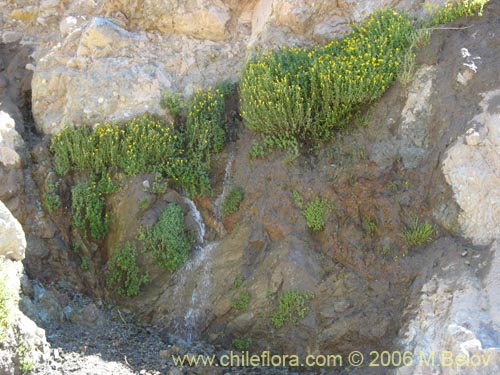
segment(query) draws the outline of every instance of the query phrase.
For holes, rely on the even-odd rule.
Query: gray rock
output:
[[[18,260],[24,259],[26,246],[26,238],[23,230],[20,224],[14,216],[10,212],[4,204],[0,200],[0,256],[6,257],[7,259]]]

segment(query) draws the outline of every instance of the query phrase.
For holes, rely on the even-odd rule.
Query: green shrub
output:
[[[289,323],[296,323],[299,318],[303,318],[308,310],[306,304],[307,300],[311,299],[314,295],[310,292],[303,292],[295,290],[291,290],[283,294],[279,297],[279,305],[276,311],[272,317],[272,322],[276,328],[280,328]]]
[[[252,146],[249,153],[251,159],[252,158],[253,159],[264,158],[266,154],[266,150],[264,146],[260,143],[255,141],[253,141]]]
[[[153,258],[158,266],[168,269],[169,271],[173,271],[179,268],[186,262],[189,257],[193,242],[192,238],[186,232],[184,221],[184,214],[181,207],[175,203],[170,203],[162,213],[156,224],[150,227],[143,228],[139,236],[140,241],[142,242],[145,253]]]
[[[42,194],[42,198],[45,206],[46,207],[49,214],[50,214],[62,207],[62,202],[60,197],[57,193],[57,189],[59,186],[59,182],[55,183],[51,181],[49,181],[48,186],[48,191]]]
[[[405,240],[407,245],[410,247],[421,245],[428,243],[432,241],[432,237],[435,231],[435,227],[431,223],[427,221],[420,223],[416,217],[408,229],[404,232],[403,236]]]
[[[174,93],[170,91],[164,91],[162,99],[160,103],[161,107],[168,110],[173,117],[177,117],[181,112],[185,105],[184,100],[182,94],[178,93]]]
[[[468,16],[476,16],[474,15],[482,16],[484,5],[490,1],[488,0],[459,0],[455,1],[449,1],[441,8],[429,6],[429,11],[431,15],[431,20],[426,25],[427,27],[431,27],[443,24],[449,23],[461,17]]]
[[[242,285],[244,280],[242,276],[240,275],[238,275],[235,279],[232,286],[232,289],[237,289]]]
[[[24,339],[21,339],[21,343],[19,343],[17,348],[17,352],[19,359],[19,369],[22,374],[27,374],[31,372],[35,369],[35,362],[32,356],[32,352],[33,348],[31,344],[27,343]]]
[[[83,229],[88,225],[93,238],[101,238],[107,233],[109,226],[109,217],[106,211],[106,196],[116,190],[116,186],[109,175],[104,175],[100,180],[93,176],[91,177],[89,182],[78,182],[72,189],[72,220],[75,227]]]
[[[232,343],[235,348],[241,351],[245,351],[249,349],[251,347],[252,343],[252,338],[250,337],[244,337],[240,338],[237,338],[233,339]]]
[[[238,299],[232,299],[231,302],[231,306],[237,309],[246,309],[249,305],[249,300],[250,296],[248,291],[240,291],[240,295]]]
[[[14,312],[19,299],[17,291],[11,289],[7,282],[7,275],[4,270],[4,259],[0,257],[0,343],[2,343],[6,340],[7,336],[7,331],[13,322],[15,317]]]
[[[87,256],[82,256],[81,259],[81,263],[80,265],[82,270],[87,271],[91,270],[90,269],[90,262]]]
[[[150,282],[149,277],[147,273],[141,273],[137,261],[137,249],[132,243],[127,242],[124,246],[116,251],[108,263],[108,271],[106,277],[108,287],[116,290],[121,295],[131,297],[138,295],[142,286]]]
[[[304,205],[304,200],[302,195],[297,191],[292,191],[292,196],[294,204],[297,208],[302,209],[303,209]]]
[[[376,234],[378,230],[377,224],[375,220],[368,216],[364,216],[363,219],[363,224],[362,222],[363,229],[367,235],[372,236]]]
[[[325,218],[327,214],[332,208],[332,203],[326,199],[320,197],[316,197],[316,198],[306,204],[304,207],[303,213],[306,219],[307,226],[311,229],[315,231],[320,231],[324,228],[325,224]]]
[[[262,55],[250,61],[246,65],[242,81],[241,90],[243,116],[249,128],[260,133],[270,146],[291,149],[302,143],[314,148],[317,143],[329,140],[333,137],[334,130],[346,125],[356,114],[360,107],[380,97],[397,76],[401,61],[408,46],[408,36],[415,28],[407,15],[398,15],[393,9],[372,14],[364,24],[354,27],[351,33],[341,40],[335,40],[323,47],[313,49],[285,48]]]
[[[227,216],[237,212],[244,197],[244,190],[240,187],[234,187],[229,193],[226,197],[222,205],[222,215]]]

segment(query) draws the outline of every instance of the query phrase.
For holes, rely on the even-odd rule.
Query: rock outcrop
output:
[[[451,125],[458,120],[464,123],[455,130],[441,161],[442,173],[453,192],[454,199],[460,208],[458,216],[458,232],[468,240],[437,247],[429,260],[432,265],[415,280],[413,290],[413,306],[407,309],[406,314],[410,319],[402,328],[397,342],[402,350],[413,352],[413,366],[403,367],[394,372],[398,374],[491,374],[500,372],[500,313],[499,309],[500,231],[500,89],[490,70],[495,58],[490,53],[490,47],[496,50],[500,47],[498,34],[489,32],[498,24],[498,19],[490,12],[488,19],[474,25],[475,30],[461,39],[454,35],[449,38],[444,54],[450,55],[450,47],[455,50],[456,68],[446,77],[450,82],[450,90],[463,98],[478,97],[475,111],[465,116],[452,118]],[[499,10],[498,4],[492,4],[491,11]],[[476,45],[476,37],[482,41],[481,48]]]
[[[54,134],[70,123],[92,125],[96,122],[122,120],[145,112],[162,113],[159,102],[163,91],[170,90],[184,93],[187,97],[200,87],[205,88],[225,79],[236,80],[250,50],[260,46],[277,48],[284,45],[300,45],[323,44],[349,30],[349,23],[360,20],[380,8],[393,7],[418,8],[421,2],[402,0],[367,1],[249,0],[244,1],[224,0],[182,0],[159,2],[152,1],[108,0],[93,2],[79,1],[10,2],[1,9],[7,25],[1,35],[4,40],[23,37],[18,31],[29,23],[31,35],[24,35],[23,39],[42,41],[32,55],[33,61],[29,67],[35,71],[33,82],[33,110],[38,130],[46,134]]]
[[[20,224],[0,200],[0,291],[1,295],[0,310],[2,318],[0,326],[0,338],[2,345],[0,352],[0,371],[4,374],[19,374],[22,368],[27,371],[46,357],[48,349],[44,330],[40,328],[20,311],[17,304],[21,287],[21,279],[23,275],[23,267],[21,261],[24,257],[26,246],[26,239]]]

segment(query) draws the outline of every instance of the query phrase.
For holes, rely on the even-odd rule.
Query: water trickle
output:
[[[213,254],[219,243],[217,242],[204,243],[204,238],[206,229],[201,215],[194,202],[185,197],[184,200],[190,207],[191,214],[198,226],[198,244],[193,251],[193,255],[183,268],[177,271],[176,276],[176,286],[173,293],[173,300],[178,302],[177,307],[174,312],[174,327],[177,335],[182,336],[189,342],[197,338],[199,328],[203,323],[209,312],[209,299],[212,286],[213,258]],[[226,165],[222,191],[215,201],[214,205],[215,219],[218,233],[222,232],[218,229],[222,227],[222,216],[221,207],[230,185],[231,173],[231,167],[235,157],[234,151],[231,151]]]
[[[205,224],[201,215],[201,214],[192,200],[188,199],[187,197],[183,197],[184,201],[190,208],[191,215],[192,215],[197,225],[198,238],[197,238],[199,243],[202,244],[204,240],[205,232],[206,231]]]

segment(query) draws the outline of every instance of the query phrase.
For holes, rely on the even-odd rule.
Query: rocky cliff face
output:
[[[415,365],[397,370],[401,373],[472,373],[471,369],[457,366],[417,366],[418,359],[435,355],[438,365],[443,351],[491,356],[491,364],[473,369],[480,374],[498,373],[499,314],[497,310],[500,172],[498,57],[500,5],[493,0],[482,18],[454,23],[459,30],[438,30],[417,58],[418,69],[407,88],[397,82],[367,114],[367,125],[340,136],[314,157],[300,157],[292,163],[279,151],[260,161],[247,158],[255,135],[241,127],[238,139],[213,160],[215,197],[195,201],[207,227],[205,242],[194,252],[192,261],[176,274],[167,273],[142,260],[151,271],[152,283],[138,298],[116,301],[155,328],[154,354],[175,342],[171,333],[209,341],[217,347],[231,347],[234,339],[252,337],[252,350],[270,349],[286,353],[346,353],[352,350],[403,349],[413,352]],[[71,230],[68,214],[49,215],[41,199],[52,177],[47,138],[70,123],[79,125],[128,118],[146,112],[165,114],[159,103],[164,89],[187,94],[225,79],[236,81],[245,60],[257,46],[308,45],[324,43],[348,30],[349,24],[384,6],[405,7],[421,13],[421,1],[284,1],[280,0],[212,1],[44,1],[1,2],[3,52],[0,68],[0,155],[2,183],[0,197],[23,225],[27,240],[26,269],[30,276],[52,287],[26,288],[22,306],[34,319],[52,328],[66,322],[87,328],[97,335],[107,322],[101,302],[110,299],[103,287],[102,269],[117,244],[135,238],[141,225],[154,222],[167,202],[178,202],[186,213],[189,228],[196,229],[197,219],[192,207],[172,190],[158,196],[144,191],[144,183],[152,184],[153,176],[145,175],[130,179],[107,202],[115,216],[109,235],[101,243],[91,243]],[[292,289],[313,293],[304,319],[278,330],[271,322],[280,295]],[[292,198],[295,189],[308,201],[319,195],[335,203],[323,231],[318,234],[308,229],[303,214]],[[401,235],[416,217],[432,220],[438,225],[437,242],[410,250]],[[215,198],[231,185],[244,187],[245,195],[241,211],[220,221]],[[92,295],[96,301],[74,307],[75,294],[65,288]],[[41,138],[31,137],[28,96],[30,88],[36,128]],[[81,269],[81,257],[71,250],[77,243],[84,257],[95,260],[88,270]],[[236,304],[244,291],[250,297],[244,310]],[[4,250],[21,259],[22,245]],[[141,368],[141,358],[129,358],[133,369]],[[117,333],[114,341],[133,338]],[[116,359],[103,345],[96,348]],[[193,352],[207,350],[207,346],[194,346]],[[157,359],[150,369],[163,369]],[[18,228],[8,234],[16,242]],[[130,371],[111,367],[113,371]]]
[[[419,1],[298,1],[266,0],[230,1],[140,1],[73,1],[8,2],[2,9],[5,24],[2,39],[15,41],[23,36],[18,32],[28,26],[30,35],[24,35],[24,41],[37,44],[30,68],[35,71],[33,82],[33,110],[38,130],[46,134],[54,134],[68,124],[93,124],[100,121],[123,119],[145,112],[162,113],[159,103],[163,90],[170,90],[191,95],[198,87],[208,87],[223,79],[236,80],[250,49],[260,46],[305,45],[326,43],[349,29],[349,23],[360,20],[377,9],[385,7],[401,7],[418,9]]]

